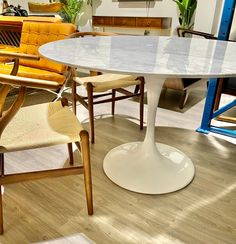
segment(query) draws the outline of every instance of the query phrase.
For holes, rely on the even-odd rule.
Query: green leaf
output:
[[[191,28],[193,25],[193,19],[194,13],[196,9],[197,5],[197,0],[173,0],[177,5],[179,9],[180,13],[179,18],[179,22],[181,26],[187,28]]]
[[[64,3],[64,5],[62,11],[62,15],[65,15],[66,17],[66,21],[73,23],[75,23],[76,18],[79,12],[80,12],[84,2],[87,2],[87,0],[60,0],[60,2]]]

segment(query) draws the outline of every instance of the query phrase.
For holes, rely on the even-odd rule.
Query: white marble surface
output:
[[[103,71],[112,72],[132,73],[138,75],[143,75],[148,74],[163,77],[210,77],[231,76],[236,75],[236,43],[220,41],[208,40],[197,38],[162,37],[150,36],[109,36],[107,37],[89,37],[83,38],[62,40],[46,44],[39,48],[40,54],[52,60],[73,66]]]

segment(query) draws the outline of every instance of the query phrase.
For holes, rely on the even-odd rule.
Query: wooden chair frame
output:
[[[3,234],[3,213],[2,194],[1,185],[25,181],[45,178],[79,174],[84,174],[85,188],[87,202],[87,206],[88,214],[93,215],[92,183],[91,174],[89,140],[88,132],[84,130],[80,130],[80,141],[74,143],[82,155],[82,160],[83,164],[82,166],[58,169],[39,171],[29,172],[25,173],[9,174],[6,175],[4,172],[4,153],[0,153],[0,234]],[[0,131],[0,137],[5,128],[15,115],[23,104],[26,92],[26,87],[40,89],[58,89],[58,83],[50,81],[26,78],[19,77],[10,75],[4,75],[0,74],[0,83],[4,83],[3,84],[0,90],[0,122],[1,126]],[[15,100],[7,111],[3,112],[4,103],[8,93],[11,89],[12,85],[19,87],[19,93]],[[72,143],[68,143],[69,161],[71,167],[74,164],[72,147]],[[67,101],[64,97],[61,101],[63,106],[69,106]]]
[[[214,111],[217,111],[219,108],[221,97],[223,93],[226,94],[234,96],[236,96],[236,91],[234,90],[227,89],[223,89],[225,80],[222,78],[220,78],[218,82],[218,86],[217,88],[215,100],[214,107]],[[231,123],[235,123],[236,125],[236,118],[234,117],[222,115],[221,115],[217,117],[217,119],[223,121]]]
[[[22,23],[21,25],[10,23],[12,22],[6,23],[8,22],[1,22],[0,20],[0,44],[2,44],[8,46],[10,45],[11,46],[19,47],[21,34],[22,27]]]
[[[90,131],[91,139],[91,143],[95,143],[94,120],[94,105],[104,103],[111,102],[111,113],[114,117],[115,111],[115,102],[121,100],[126,99],[132,97],[139,97],[140,103],[140,130],[144,129],[143,128],[143,124],[144,102],[144,83],[145,85],[144,77],[136,77],[140,81],[140,85],[135,86],[134,92],[131,92],[123,88],[111,89],[111,92],[107,92],[100,94],[94,95],[94,87],[92,83],[88,82],[87,85],[87,96],[82,96],[76,93],[76,86],[77,82],[73,81],[72,86],[72,105],[74,113],[76,114],[76,102],[79,101],[89,112]],[[69,38],[75,38],[82,37],[90,35],[91,36],[114,36],[118,35],[114,33],[102,32],[78,32],[69,36]],[[103,73],[94,71],[90,71],[90,76],[101,75]],[[96,98],[100,98],[106,96],[111,96],[111,98],[104,99],[100,99],[97,101],[95,101]],[[116,92],[117,92],[123,95],[117,96],[116,97]],[[76,77],[75,69],[73,76]]]
[[[212,34],[211,34],[203,32],[192,30],[179,27],[178,29],[177,27],[177,33],[179,37],[186,37],[188,33],[189,34],[194,35],[201,36],[207,39],[218,39]]]
[[[232,90],[228,89],[223,89],[225,80],[222,78],[220,78],[218,82],[217,90],[215,100],[214,107],[214,111],[218,110],[222,93],[224,93],[230,95],[236,96],[236,92]],[[177,31],[179,36],[185,36],[188,34],[194,35],[201,36],[207,39],[210,39],[217,40],[217,36],[216,38],[213,34],[191,30],[189,30],[182,28],[178,28]],[[222,115],[221,115],[216,118],[219,120],[226,121],[224,122],[236,123],[236,118],[231,117]]]
[[[201,85],[208,80],[204,79],[189,79],[187,80],[192,81],[187,85],[184,83],[185,79],[175,78],[177,79],[172,78],[174,79],[167,79],[164,84],[163,88],[165,89],[164,91],[165,93],[167,88],[178,90],[184,91],[183,92],[183,94],[179,104],[179,108],[182,109],[183,109],[189,96],[190,91],[195,88]],[[190,30],[183,28],[179,27],[178,29],[177,27],[177,33],[179,37],[187,37],[188,34],[194,35],[201,36],[207,39],[217,39],[211,34],[210,34],[202,32]]]

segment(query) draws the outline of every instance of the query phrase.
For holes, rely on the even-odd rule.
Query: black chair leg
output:
[[[112,111],[111,112],[114,117],[115,111],[115,104],[116,90],[114,89],[112,89]]]
[[[88,83],[87,86],[88,102],[89,117],[90,125],[90,129],[91,143],[93,144],[95,142],[94,129],[94,110],[93,106],[94,108],[93,101],[93,85],[90,83]]]

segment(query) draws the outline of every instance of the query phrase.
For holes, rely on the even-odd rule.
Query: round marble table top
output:
[[[38,49],[41,55],[51,60],[71,66],[89,69],[93,70],[110,72],[115,73],[125,73],[137,75],[155,75],[161,77],[180,77],[184,78],[203,77],[228,77],[236,75],[236,43],[232,42],[209,40],[198,38],[159,37],[155,36],[104,36],[102,37],[88,37],[72,39],[67,39],[53,42],[43,45]]]

